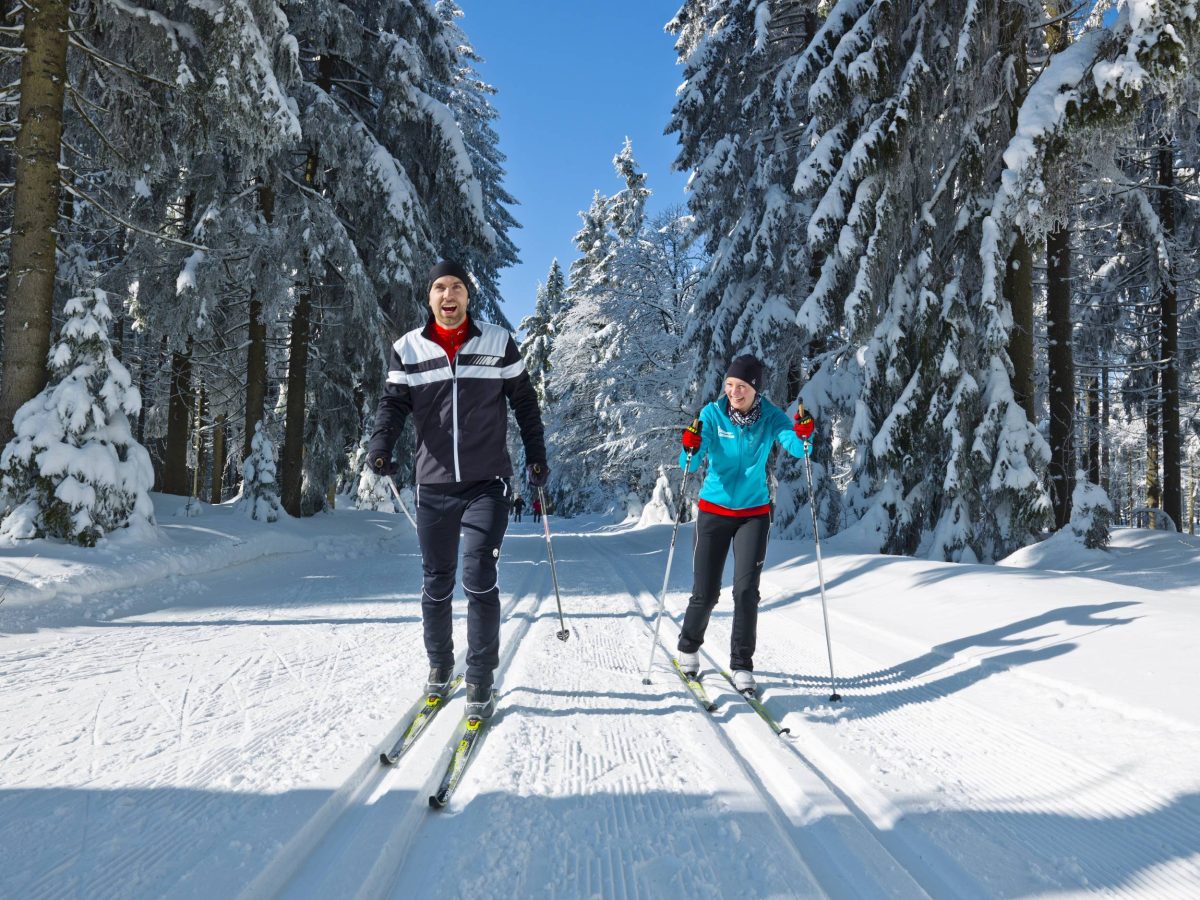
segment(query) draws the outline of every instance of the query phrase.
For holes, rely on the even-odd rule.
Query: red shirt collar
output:
[[[457,352],[467,340],[470,327],[470,320],[468,316],[461,325],[455,328],[445,328],[433,319],[430,337],[436,343],[446,352],[451,363],[453,361]]]

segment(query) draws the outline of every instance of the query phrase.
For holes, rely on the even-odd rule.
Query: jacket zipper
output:
[[[450,360],[447,353],[447,357],[452,373],[452,433],[455,482],[462,482],[459,458],[459,431],[458,408],[457,371],[457,358],[463,351],[467,341],[457,351],[455,360]]]
[[[454,445],[454,481],[462,481],[462,474],[458,468],[458,371],[452,361],[450,365],[451,378],[450,378],[452,394],[450,396],[450,405],[452,410],[454,410]]]

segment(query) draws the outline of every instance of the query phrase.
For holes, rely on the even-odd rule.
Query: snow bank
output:
[[[1175,590],[1193,588],[1200,582],[1200,537],[1165,531],[1134,528],[1113,528],[1108,549],[1088,549],[1066,528],[1043,542],[1023,548],[998,562],[997,566],[1082,574],[1112,582],[1154,590]]]
[[[204,513],[196,518],[185,515],[188,498],[155,494],[154,503],[160,525],[156,527],[112,533],[90,549],[50,540],[0,541],[0,610],[9,615],[21,607],[20,617],[38,616],[37,606],[78,603],[92,595],[142,585],[173,576],[193,576],[269,557],[314,552],[338,552],[361,546],[366,541],[375,543],[391,534],[378,527],[387,514],[340,511],[303,520],[284,519],[266,528],[240,514],[231,503],[215,506],[193,501]],[[394,527],[410,527],[398,515]]]

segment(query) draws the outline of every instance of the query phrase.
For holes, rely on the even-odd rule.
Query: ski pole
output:
[[[690,474],[693,452],[689,450],[687,454],[682,483],[680,501],[673,528],[667,560],[662,589],[660,593],[655,622],[655,627],[645,674],[642,680],[643,684],[651,684],[650,675],[655,649],[658,643],[662,616],[665,604],[665,595],[669,580],[677,536],[683,512],[686,505],[686,487]],[[692,425],[698,425],[698,418]]]
[[[411,523],[415,530],[417,530],[417,525],[411,514],[408,510],[404,503],[397,487],[391,476],[382,476],[390,488],[394,496],[397,503]]]
[[[810,457],[806,452],[805,457],[805,468],[809,489],[810,509],[812,513],[814,534],[814,542],[827,649],[830,672],[831,693],[830,702],[836,702],[842,699],[836,688],[836,683],[832,653],[825,587],[823,572],[819,533],[818,519],[816,511],[816,502]],[[803,404],[797,401],[797,416],[804,416]]]
[[[557,610],[560,621],[560,630],[555,634],[558,639],[565,642],[570,638],[570,632],[565,625],[556,570],[556,564],[552,546],[550,529],[548,524],[547,505],[543,488],[539,486],[537,490],[542,512],[542,518],[549,562],[551,567],[552,579],[556,597]],[[535,465],[535,471],[539,470],[541,466]]]

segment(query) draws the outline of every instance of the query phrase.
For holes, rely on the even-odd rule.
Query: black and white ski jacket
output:
[[[512,476],[513,468],[507,449],[507,406],[511,406],[518,424],[528,463],[546,464],[544,430],[537,398],[512,334],[500,326],[469,320],[468,336],[451,365],[445,350],[431,338],[432,316],[425,326],[406,333],[392,346],[387,383],[377,408],[375,426],[367,449],[390,455],[408,416],[412,416],[416,433],[415,482],[419,484],[466,482]]]

